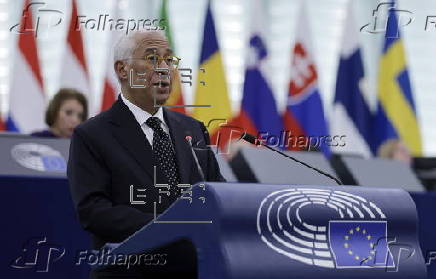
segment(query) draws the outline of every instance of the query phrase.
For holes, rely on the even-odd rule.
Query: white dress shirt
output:
[[[161,121],[161,127],[164,131],[166,133],[169,135],[169,128],[165,121],[164,117],[163,116],[163,111],[162,107],[159,108],[157,112],[153,115],[143,110],[139,107],[134,104],[124,97],[122,93],[121,94],[121,98],[122,100],[133,114],[136,120],[140,126],[151,146],[153,146],[153,136],[154,132],[152,128],[149,127],[146,123],[149,117],[156,117],[160,119]]]

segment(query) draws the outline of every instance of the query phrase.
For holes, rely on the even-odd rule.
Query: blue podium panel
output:
[[[416,205],[419,219],[419,236],[422,252],[424,256],[427,268],[428,276],[429,279],[436,278],[436,241],[435,237],[436,227],[435,219],[436,205],[436,192],[428,192],[426,193],[410,193]]]
[[[208,183],[195,186],[165,212],[111,251],[112,255],[140,254],[160,246],[182,239],[189,239],[197,248],[199,278],[299,278],[419,278],[426,278],[426,267],[418,241],[417,228],[417,215],[414,203],[409,194],[402,190],[344,186],[307,186],[213,183]]]
[[[0,176],[0,203],[2,215],[2,235],[0,278],[21,278],[25,279],[32,278],[54,279],[65,278],[76,279],[89,277],[89,266],[85,264],[77,264],[78,254],[82,251],[87,251],[90,246],[89,236],[80,228],[69,192],[68,181],[64,178],[18,177],[10,177]]]

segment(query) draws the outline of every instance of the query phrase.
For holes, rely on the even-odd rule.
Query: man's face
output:
[[[167,41],[160,33],[151,33],[139,34],[137,38],[137,46],[133,52],[132,58],[127,66],[129,79],[130,94],[133,94],[135,99],[143,103],[151,105],[154,104],[161,105],[166,102],[170,95],[171,86],[174,68],[164,59],[159,59],[173,55],[172,51],[169,46]]]

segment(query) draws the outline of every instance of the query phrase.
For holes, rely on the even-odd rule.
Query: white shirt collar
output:
[[[160,119],[162,124],[166,127],[167,127],[165,120],[164,121],[163,111],[162,107],[159,108],[157,112],[153,115],[152,116],[149,112],[145,111],[136,105],[131,102],[121,93],[121,98],[122,100],[133,114],[136,120],[139,124],[141,126],[147,121],[149,117],[156,117]]]

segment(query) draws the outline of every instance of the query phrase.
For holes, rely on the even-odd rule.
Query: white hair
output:
[[[121,36],[117,42],[114,47],[113,54],[113,62],[115,63],[118,61],[124,60],[132,58],[133,53],[138,44],[138,36],[140,35],[144,36],[148,33],[158,33],[164,37],[166,37],[164,32],[160,30],[141,30],[137,31],[131,32],[127,35],[121,35]]]

